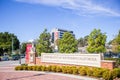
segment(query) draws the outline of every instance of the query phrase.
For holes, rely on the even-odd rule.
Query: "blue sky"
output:
[[[58,28],[70,30],[74,31],[74,33],[77,39],[81,37],[83,37],[90,34],[90,33],[94,28],[99,29],[104,33],[106,33],[107,37],[107,41],[113,39],[120,29],[120,0],[0,0],[0,32],[4,32],[6,31],[12,33],[13,33],[17,36],[21,43],[22,42],[27,41],[33,39],[37,39],[41,33],[42,33],[45,28],[48,29],[49,33],[53,28]]]

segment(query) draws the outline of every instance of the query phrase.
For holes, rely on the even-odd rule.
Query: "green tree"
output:
[[[107,36],[106,35],[105,33],[101,33],[101,30],[100,29],[96,30],[98,29],[94,29],[90,34],[88,38],[88,44],[87,51],[91,53],[95,53],[93,52],[98,53],[102,53],[106,51],[105,45]]]
[[[23,42],[21,45],[21,53],[24,54],[26,50],[26,44],[28,43]]]
[[[63,35],[62,39],[59,40],[59,44],[58,49],[59,47],[59,52],[64,53],[72,53],[77,51],[78,50],[77,45],[77,41],[71,33],[67,32],[66,31]]]
[[[113,39],[112,44],[112,51],[115,53],[119,53],[120,51],[120,30],[119,32],[115,39]]]
[[[5,52],[9,54],[11,54],[12,46],[12,38],[13,40],[13,50],[15,50],[19,49],[19,41],[17,37],[18,36],[16,36],[13,34],[6,32],[0,32],[0,55],[4,55],[2,54],[5,53]]]
[[[40,55],[41,55],[42,52],[47,53],[51,53],[52,51],[51,45],[50,42],[50,37],[51,39],[50,33],[47,32],[47,29],[46,29],[42,32],[44,33],[41,33],[39,37],[38,44],[36,46],[36,50],[39,56]]]
[[[85,36],[83,39],[82,37],[78,39],[78,46],[81,47],[87,46],[88,45],[87,41],[88,43],[88,36]]]
[[[82,37],[78,39],[78,46],[80,47],[84,47],[84,39]]]

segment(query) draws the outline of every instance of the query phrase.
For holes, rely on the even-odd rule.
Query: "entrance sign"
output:
[[[67,54],[53,53],[42,53],[41,56],[41,62],[55,63],[62,64],[70,64],[77,65],[90,66],[97,67],[101,67],[101,54],[76,54],[78,53],[74,54]]]
[[[27,44],[26,47],[26,54],[25,59],[26,57],[26,62],[28,62],[30,58],[29,54],[30,56],[30,52],[32,48],[32,44]]]

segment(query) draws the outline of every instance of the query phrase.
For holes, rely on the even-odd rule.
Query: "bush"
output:
[[[36,69],[37,71],[41,71],[41,66],[37,66]]]
[[[67,73],[67,69],[66,66],[62,66],[62,71],[63,73]]]
[[[35,71],[37,70],[37,66],[32,66],[32,70]]]
[[[32,70],[32,66],[28,66],[28,70]]]
[[[87,76],[93,76],[94,68],[87,68],[86,72]]]
[[[54,65],[52,66],[51,67],[51,71],[56,72],[56,66]]]
[[[116,77],[120,78],[120,68],[114,68],[116,69],[112,70],[112,75],[113,79],[118,78]]]
[[[79,67],[79,71],[78,71],[81,76],[85,76],[87,74],[86,69],[86,67]]]
[[[28,70],[28,66],[22,66],[23,68],[23,70]]]
[[[51,71],[52,66],[51,65],[46,68],[47,71]]]
[[[102,77],[103,79],[108,80],[113,80],[111,71],[107,70],[103,73]]]
[[[42,71],[46,71],[47,69],[46,68],[48,67],[44,66],[41,66],[41,69]]]
[[[21,64],[21,66],[28,66],[28,64]]]
[[[21,66],[17,66],[16,65],[15,70],[22,70]]]
[[[78,69],[75,67],[73,67],[72,70],[72,74],[78,74]]]
[[[61,72],[62,70],[60,66],[57,66],[56,68],[56,72]]]
[[[96,77],[101,78],[101,77],[106,80],[112,80],[118,77],[119,79],[120,77],[120,68],[117,68],[111,71],[107,69],[100,68],[86,67],[80,67],[78,68],[74,66],[70,67],[72,66],[58,66],[52,65],[54,66],[17,66],[16,65],[15,70],[30,70],[45,71],[60,72],[72,74],[79,74],[83,76],[87,75],[88,76]]]
[[[73,72],[72,67],[68,66],[67,66],[64,68],[65,70],[68,74],[72,74]]]
[[[98,77],[98,78],[102,77],[103,72],[104,74],[105,69],[99,68],[95,68],[94,71],[93,75],[94,77]]]

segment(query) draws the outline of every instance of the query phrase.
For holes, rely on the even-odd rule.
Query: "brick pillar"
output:
[[[106,68],[111,70],[115,68],[115,61],[106,60],[102,60],[101,63],[101,68]]]

